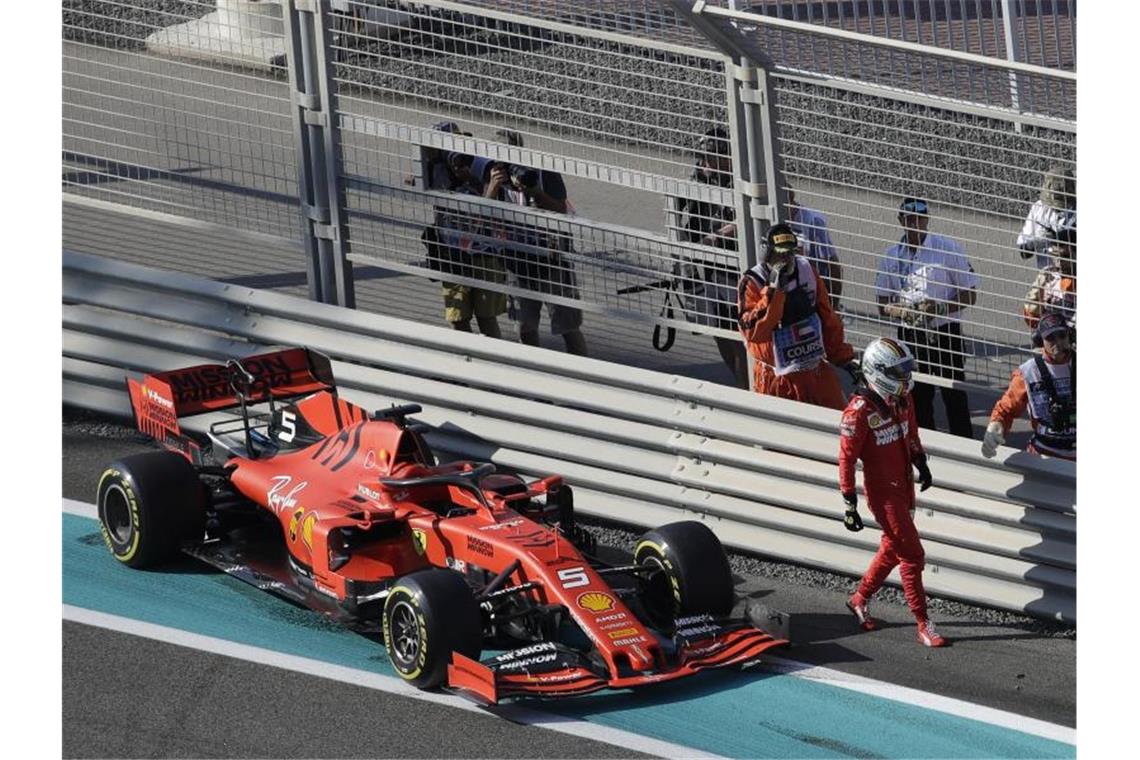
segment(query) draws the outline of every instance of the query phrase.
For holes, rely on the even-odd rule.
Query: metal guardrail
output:
[[[422,404],[432,446],[452,454],[483,459],[530,474],[559,472],[580,491],[579,508],[588,515],[640,525],[694,517],[705,520],[728,546],[851,575],[860,575],[878,538],[874,530],[852,535],[840,528],[836,465],[838,413],[677,376],[633,369],[306,301],[291,297],[64,251],[64,402],[119,415],[129,413],[122,375],[256,352],[271,344],[305,344],[332,356],[339,384],[358,402],[374,406],[412,401]],[[1045,460],[1006,448],[992,462],[980,458],[973,443],[932,432],[923,433],[937,485],[920,496],[916,517],[927,547],[927,587],[936,594],[1055,619],[1075,620],[1075,467],[1069,462]]]

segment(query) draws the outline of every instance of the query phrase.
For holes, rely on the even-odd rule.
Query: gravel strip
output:
[[[162,28],[195,20],[214,10],[214,2],[209,0],[81,0],[63,0],[63,38],[66,40],[121,49],[142,49],[145,38]]]

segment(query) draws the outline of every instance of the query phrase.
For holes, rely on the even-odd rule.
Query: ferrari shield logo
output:
[[[412,533],[413,544],[418,555],[423,556],[426,552],[428,540],[426,532],[415,528]]]

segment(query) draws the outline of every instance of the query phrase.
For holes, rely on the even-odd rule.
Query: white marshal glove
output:
[[[785,286],[791,276],[794,260],[791,256],[781,261],[774,263],[766,263],[768,283],[776,288],[781,289]]]
[[[997,420],[989,422],[983,439],[981,451],[984,457],[988,458],[992,458],[996,455],[997,447],[1005,444],[1003,425]]]

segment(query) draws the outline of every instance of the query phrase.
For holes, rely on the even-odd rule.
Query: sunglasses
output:
[[[928,205],[923,201],[908,201],[901,206],[901,212],[907,214],[911,214],[928,215]]]

